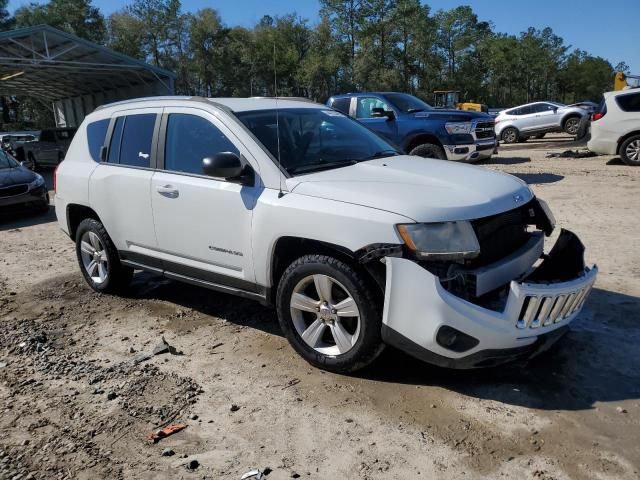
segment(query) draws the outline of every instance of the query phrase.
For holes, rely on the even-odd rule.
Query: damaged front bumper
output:
[[[410,258],[386,257],[386,280],[382,335],[385,342],[395,346],[424,361],[449,368],[471,368],[491,366],[521,358],[530,358],[554,343],[567,330],[568,326],[580,312],[594,284],[598,272],[597,267],[585,267],[583,258],[584,248],[572,232],[563,231],[557,243],[543,262],[520,280],[507,281],[505,289],[506,301],[498,308],[473,303],[447,290],[438,277]],[[505,261],[495,265],[497,278],[505,275]],[[511,258],[506,263],[514,265],[515,271],[522,268],[521,263]],[[480,272],[488,279],[493,269],[489,267]],[[521,254],[526,258],[532,254],[527,250]],[[531,249],[539,248],[535,242]]]

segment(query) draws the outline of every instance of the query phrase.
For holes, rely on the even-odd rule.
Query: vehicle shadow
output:
[[[632,399],[640,399],[640,357],[637,353],[637,346],[640,341],[640,325],[634,320],[640,310],[640,298],[595,288],[585,309],[573,323],[571,331],[549,351],[526,363],[512,364],[494,368],[462,371],[445,369],[427,365],[396,350],[388,348],[380,359],[361,373],[360,377],[379,382],[442,387],[467,396],[498,401],[507,404],[546,410],[581,410],[594,408],[596,402],[613,402]]]
[[[615,157],[606,162],[606,165],[613,165],[617,166],[622,165],[622,166],[626,165],[622,160],[620,157]]]
[[[38,212],[27,209],[23,209],[16,211],[0,213],[0,232],[43,224],[54,222],[57,220],[54,206],[49,206],[48,212]]]
[[[484,161],[479,164],[486,165],[511,165],[527,163],[531,162],[531,157],[508,157],[492,156],[491,158]]]
[[[513,175],[523,180],[528,184],[546,184],[559,182],[565,178],[563,175],[554,174],[550,173],[510,173]]]
[[[127,296],[131,298],[168,301],[184,308],[188,308],[209,316],[220,318],[237,325],[252,327],[273,335],[283,336],[273,308],[268,308],[255,301],[172,280],[156,274],[145,272],[137,272],[131,285],[127,292]]]

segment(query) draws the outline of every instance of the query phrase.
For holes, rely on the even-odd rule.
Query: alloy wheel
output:
[[[632,141],[628,144],[625,150],[625,155],[626,153],[627,158],[633,161],[640,161],[640,139]]]
[[[577,133],[579,126],[580,121],[579,120],[575,118],[570,118],[572,119],[567,120],[565,127],[568,134],[574,135]]]
[[[101,284],[105,282],[109,273],[109,261],[104,246],[97,234],[92,231],[87,231],[82,235],[81,242],[81,254],[83,266],[87,274],[95,284]]]
[[[509,128],[504,132],[503,136],[503,140],[508,143],[515,143],[517,139],[517,134],[515,130],[516,129]]]
[[[345,286],[332,277],[322,274],[314,274],[304,278],[296,285],[291,296],[290,305],[291,316],[296,331],[305,343],[319,353],[334,356],[345,354],[352,349],[359,337],[361,325],[360,311],[353,297]]]

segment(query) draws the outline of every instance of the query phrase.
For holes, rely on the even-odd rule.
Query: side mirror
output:
[[[382,118],[386,117],[389,121],[395,119],[395,115],[393,111],[391,110],[384,110],[384,109],[380,107],[375,107],[377,108],[372,108],[371,112],[372,118]]]
[[[243,182],[248,181],[249,177],[253,177],[253,169],[248,165],[244,165],[238,155],[232,152],[221,152],[205,158],[202,161],[203,174],[209,176],[219,178],[223,178],[227,180],[238,180]]]

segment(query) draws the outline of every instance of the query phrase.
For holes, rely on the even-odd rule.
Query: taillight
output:
[[[592,114],[591,121],[596,121],[604,117],[605,113],[606,112],[595,112]]]
[[[54,193],[57,192],[57,171],[59,167],[59,163],[54,170],[53,175],[53,187]]]

